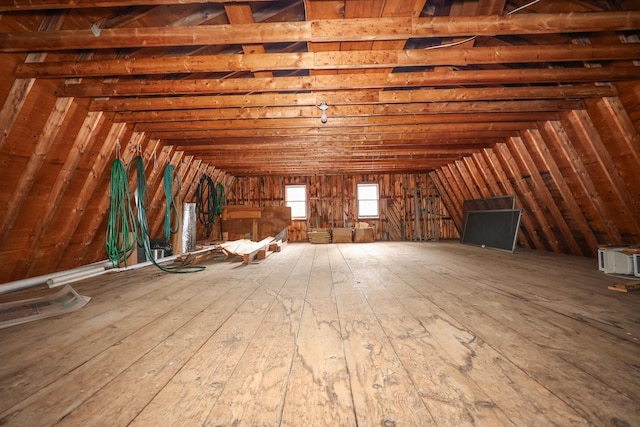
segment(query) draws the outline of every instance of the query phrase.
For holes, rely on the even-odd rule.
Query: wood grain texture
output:
[[[354,425],[492,425],[637,425],[640,421],[640,336],[638,295],[608,291],[614,280],[600,272],[592,259],[521,249],[512,254],[449,242],[378,242],[367,244],[293,244],[253,265],[208,260],[205,272],[175,277],[150,268],[90,278],[73,286],[82,294],[93,297],[91,303],[75,313],[0,330],[0,423],[8,425],[280,425]]]

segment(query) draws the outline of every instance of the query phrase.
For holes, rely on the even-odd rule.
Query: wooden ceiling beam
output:
[[[375,90],[347,91],[332,93],[266,94],[172,97],[95,99],[90,103],[89,111],[111,111],[115,112],[134,111],[187,110],[221,108],[261,107],[278,106],[316,106],[325,101],[331,107],[327,112],[331,117],[333,106],[344,105],[356,105],[384,103],[389,104],[432,102],[459,102],[482,101],[551,99],[562,100],[617,96],[617,90],[612,86],[573,85],[567,86],[523,87],[498,87],[476,88],[394,90],[380,91]]]
[[[492,146],[497,143],[504,142],[506,138],[492,138],[473,141],[468,139],[456,140],[442,140],[424,141],[417,143],[408,143],[404,141],[387,141],[375,144],[370,142],[323,142],[313,141],[278,144],[278,143],[229,144],[183,145],[178,142],[175,146],[176,150],[194,153],[228,152],[243,153],[278,151],[282,153],[303,150],[316,150],[319,146],[323,149],[350,150],[376,150],[389,152],[390,149],[399,151],[412,150],[420,151],[427,150],[452,152],[462,149],[475,149]]]
[[[370,126],[366,128],[368,134],[379,134],[384,135],[388,133],[394,134],[405,131],[411,133],[420,132],[424,133],[435,132],[447,132],[496,131],[516,131],[538,128],[538,123],[529,121],[521,122],[466,123],[424,124],[384,125]],[[252,129],[215,129],[217,130],[171,131],[162,132],[154,131],[150,133],[150,138],[165,140],[183,139],[187,140],[208,139],[219,137],[243,137],[247,138],[256,137],[256,131]],[[362,134],[362,127],[348,127],[342,128],[311,126],[307,127],[280,129],[274,128],[261,130],[260,136],[286,137],[296,135],[302,135],[309,136]]]
[[[0,4],[0,12],[9,12],[60,9],[73,9],[92,8],[115,7],[149,6],[164,5],[177,5],[190,4],[213,3],[235,3],[240,2],[244,3],[251,2],[273,2],[277,0],[3,0]]]
[[[558,112],[506,112],[502,113],[462,114],[458,113],[433,115],[349,117],[348,118],[330,117],[327,123],[323,127],[333,127],[343,129],[349,127],[366,127],[378,125],[389,125],[404,126],[412,124],[478,123],[538,121],[559,120]],[[173,122],[145,123],[136,124],[134,130],[142,132],[212,130],[235,129],[249,129],[258,130],[265,129],[307,127],[315,126],[320,122],[320,118],[285,118],[264,120],[256,119]]]
[[[640,29],[640,11],[621,11],[562,14],[531,14],[429,17],[425,18],[393,17],[320,20],[297,22],[280,22],[258,23],[233,22],[228,25],[178,26],[138,28],[108,28],[97,30],[64,30],[48,32],[8,33],[0,34],[0,52],[51,51],[57,50],[133,48],[252,44],[317,42],[344,42],[386,40],[404,40],[415,38],[514,35],[597,32],[610,31],[627,31]]]
[[[316,91],[334,90],[375,89],[400,87],[505,84],[608,82],[636,79],[640,71],[637,66],[622,67],[560,68],[484,70],[459,70],[441,69],[437,71],[377,74],[359,74],[323,75],[300,77],[209,79],[189,80],[152,80],[117,82],[105,82],[84,79],[80,84],[62,84],[55,92],[58,97],[115,97],[149,95],[165,95],[212,94],[279,92],[297,92],[312,89]]]
[[[580,61],[640,60],[640,44],[627,43],[613,46],[565,45],[494,46],[459,49],[427,49],[371,51],[346,51],[215,55],[98,60],[49,62],[20,64],[16,70],[16,78],[47,78],[174,74],[209,73],[219,72],[281,70],[362,69],[421,66],[460,66],[490,64],[573,62]]]
[[[520,100],[515,101],[446,102],[438,103],[376,104],[335,106],[330,109],[332,117],[378,116],[385,115],[473,113],[486,112],[531,112],[558,111],[578,109],[584,109],[584,103],[580,100]],[[116,113],[114,117],[114,122],[143,123],[211,120],[292,118],[307,117],[317,118],[319,114],[318,108],[314,106],[290,107],[278,106],[276,107],[239,108],[204,109],[192,110],[144,111]]]
[[[353,143],[386,144],[392,142],[403,143],[441,141],[459,142],[464,141],[484,141],[496,139],[502,139],[516,135],[518,131],[491,131],[474,130],[470,131],[446,132],[412,132],[351,134],[329,135],[303,135],[261,136],[258,142],[263,143],[293,144],[298,143]],[[202,139],[164,139],[163,144],[168,145],[195,146],[205,146],[214,147],[219,144],[232,144],[240,147],[246,144],[256,144],[255,138],[226,136]]]

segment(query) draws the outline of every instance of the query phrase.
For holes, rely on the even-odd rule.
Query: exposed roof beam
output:
[[[476,64],[535,63],[577,61],[640,60],[640,44],[622,44],[615,46],[552,45],[475,47],[468,49],[455,49],[368,51],[348,51],[217,55],[101,60],[79,62],[73,61],[20,64],[15,72],[18,78],[48,78],[169,74],[186,74],[204,72],[215,72],[277,70],[346,69],[365,69],[414,66],[461,66]]]
[[[97,8],[106,7],[156,6],[161,5],[210,3],[263,2],[272,2],[277,0],[2,0],[0,3],[0,12],[6,12],[36,10],[63,9]]]
[[[579,109],[583,109],[585,104],[580,100],[522,100],[520,101],[499,101],[423,103],[395,104],[387,105],[377,104],[338,106],[331,107],[329,112],[332,117],[345,117],[418,114],[440,114],[463,113],[492,112],[524,112],[557,111]],[[275,107],[231,108],[129,112],[117,113],[114,118],[115,122],[141,123],[210,120],[243,119],[262,119],[308,117],[318,117],[319,112],[317,106],[286,107],[282,106]]]
[[[617,31],[623,31],[640,29],[640,11],[562,14],[529,14],[416,18],[337,19],[296,22],[257,23],[218,25],[153,27],[145,28],[106,28],[95,32],[91,30],[64,30],[47,32],[11,33],[0,34],[0,51],[6,52],[87,49],[162,47],[280,43],[354,41],[391,40],[406,40],[411,38],[479,36]]]
[[[441,132],[462,133],[477,131],[507,131],[516,132],[527,129],[537,128],[537,123],[529,121],[520,122],[462,123],[414,124],[392,125],[385,124],[369,126],[366,130],[368,134],[394,135],[399,132],[428,134]],[[156,131],[150,132],[150,138],[163,140],[192,140],[230,137],[239,138],[255,138],[256,133],[255,129],[223,129],[187,131],[183,130],[165,131],[160,132]],[[325,136],[341,136],[357,134],[362,135],[362,127],[349,127],[341,128],[329,126],[321,126],[317,125],[313,126],[294,128],[273,128],[265,129],[260,132],[261,137],[292,137],[296,136],[317,137],[319,140]]]
[[[496,139],[503,139],[514,135],[517,131],[484,131],[480,130],[449,132],[445,131],[439,132],[401,132],[399,128],[397,133],[378,133],[334,135],[298,135],[266,136],[260,138],[259,143],[269,144],[274,143],[280,144],[303,143],[325,143],[329,144],[336,143],[384,145],[389,142],[418,143],[430,143],[434,141],[441,141],[441,143],[459,143],[463,141],[484,141]],[[247,144],[251,145],[257,143],[254,138],[226,136],[203,139],[164,139],[162,144],[169,145],[212,147],[219,145],[232,144],[239,148]]]
[[[146,95],[216,94],[223,93],[289,92],[305,90],[343,90],[423,86],[502,84],[531,83],[603,82],[636,79],[640,71],[637,66],[618,67],[566,68],[482,70],[440,70],[436,72],[414,72],[402,73],[323,75],[303,77],[251,78],[180,80],[152,80],[121,82],[98,82],[94,80],[85,80],[80,84],[64,84],[57,89],[56,95],[62,97],[104,97]]]
[[[538,121],[559,120],[558,114],[553,112],[539,112],[513,113],[455,114],[396,116],[380,116],[337,118],[331,117],[325,126],[331,126],[344,128],[349,127],[365,127],[379,125],[394,125],[403,126],[411,124],[435,124],[454,123],[507,122]],[[314,118],[291,118],[263,120],[258,119],[175,122],[143,123],[136,124],[134,129],[139,132],[178,131],[229,129],[262,129],[306,127],[317,125],[319,117]]]
[[[133,111],[186,110],[239,107],[300,106],[315,106],[325,101],[330,107],[338,105],[390,103],[392,104],[426,102],[487,101],[533,99],[574,99],[616,96],[617,92],[613,86],[575,85],[573,86],[535,87],[458,88],[452,89],[424,89],[389,91],[371,91],[328,93],[232,95],[208,96],[197,96],[174,98],[136,98],[94,99],[90,105],[90,111]],[[331,109],[327,112],[331,116]]]

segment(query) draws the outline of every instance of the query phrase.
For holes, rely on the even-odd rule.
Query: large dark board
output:
[[[520,209],[502,209],[498,210],[492,210],[472,211],[468,212],[461,242],[474,245],[513,252],[515,248],[522,210]]]
[[[472,211],[489,210],[494,210],[515,209],[515,195],[505,195],[503,196],[499,196],[488,198],[475,199],[465,200],[463,203],[463,223],[466,223],[466,219],[468,212]]]

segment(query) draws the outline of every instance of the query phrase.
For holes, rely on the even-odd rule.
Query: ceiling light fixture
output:
[[[322,109],[321,121],[323,124],[326,123],[328,118],[327,115],[326,111],[327,111],[329,107],[324,101],[318,106],[317,106],[321,111]]]

